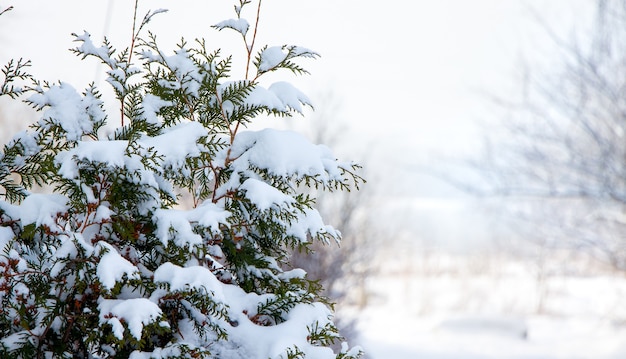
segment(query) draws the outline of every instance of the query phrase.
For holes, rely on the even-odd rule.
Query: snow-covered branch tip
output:
[[[305,74],[310,74],[307,70],[293,61],[295,58],[315,58],[319,57],[319,54],[309,49],[303,47],[291,45],[282,45],[282,46],[263,47],[257,55],[254,62],[258,72],[257,77],[258,77],[267,72],[275,71],[279,69],[286,69],[298,75]]]

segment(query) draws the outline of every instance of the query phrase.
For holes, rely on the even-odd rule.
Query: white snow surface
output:
[[[301,178],[305,176],[312,176],[326,183],[332,180],[341,180],[342,167],[346,165],[338,162],[328,147],[324,145],[315,145],[311,143],[302,135],[296,132],[271,129],[265,129],[258,131],[244,131],[237,134],[231,150],[231,158],[237,158],[231,163],[235,172],[246,172],[251,166],[264,170],[275,176],[288,178],[294,176]]]
[[[244,182],[239,188],[244,192],[245,197],[252,201],[260,211],[265,211],[274,207],[279,207],[277,209],[284,207],[287,207],[291,204],[295,203],[295,199],[263,181],[252,178],[248,178]]]
[[[161,108],[172,105],[172,101],[166,101],[157,96],[151,94],[147,94],[142,100],[143,116],[146,122],[153,124],[160,124],[162,121],[158,118],[157,113]]]
[[[249,28],[249,24],[247,20],[242,18],[237,19],[230,19],[222,21],[213,26],[221,30],[225,28],[230,28],[240,33],[245,36]]]
[[[126,259],[122,257],[114,247],[103,241],[99,241],[96,247],[104,252],[97,266],[96,274],[103,287],[109,290],[113,288],[117,282],[121,282],[124,277],[128,279],[140,279],[137,266],[136,267]]]
[[[125,324],[132,336],[140,341],[144,326],[156,322],[162,314],[161,309],[153,302],[145,298],[121,299],[102,299],[98,306],[100,323],[111,325],[114,336],[121,340],[123,336]]]
[[[277,66],[287,58],[288,54],[282,46],[273,46],[265,49],[261,52],[260,56],[259,71],[264,72],[271,70]]]
[[[59,125],[67,132],[66,136],[69,141],[78,141],[86,133],[91,133],[93,130],[93,122],[104,119],[107,116],[99,106],[102,102],[90,95],[82,96],[70,85],[62,82],[58,85],[52,86],[44,92],[33,94],[27,99],[39,108],[45,108],[40,123],[47,127],[46,121]]]
[[[314,237],[318,234],[330,234],[336,241],[340,240],[341,235],[340,231],[334,228],[330,225],[325,224],[318,210],[313,208],[309,209],[305,209],[303,213],[298,214],[298,219],[289,224],[287,231],[287,234],[296,237],[302,242],[307,242],[310,234],[310,236]]]
[[[171,263],[163,263],[154,273],[154,280],[158,283],[167,283],[172,291],[184,291],[192,288],[205,290],[210,295],[218,302],[224,302],[226,299],[223,289],[224,284],[220,282],[210,270],[204,267],[199,266],[183,267],[178,266]]]
[[[271,92],[287,107],[297,112],[302,114],[303,110],[302,105],[307,105],[312,106],[312,103],[308,96],[296,88],[290,83],[282,81],[280,81],[272,84],[268,89]]]
[[[138,171],[140,175],[137,180],[141,183],[149,184],[154,187],[158,187],[158,181],[154,172],[147,170],[141,162],[141,156],[126,154],[129,145],[128,141],[117,140],[79,141],[75,147],[65,152],[60,152],[54,160],[60,165],[60,174],[69,179],[78,179],[79,161],[84,160],[101,163],[113,168],[125,168],[131,171]],[[146,153],[150,150],[154,150],[159,157],[156,162],[164,167],[169,167],[175,170],[184,167],[186,158],[197,156],[202,152],[203,148],[197,142],[199,138],[207,134],[207,130],[200,124],[196,122],[186,122],[174,126],[164,133],[155,137],[144,136],[138,142],[139,147]]]
[[[196,223],[210,229],[215,233],[220,232],[220,225],[229,226],[227,219],[231,214],[219,206],[207,201],[195,208],[189,210],[167,209],[160,209],[156,210],[154,215],[157,226],[157,235],[165,246],[170,239],[170,229],[175,229],[176,233],[174,237],[177,245],[182,246],[199,244],[203,242],[202,237],[193,232],[192,224]]]
[[[30,224],[34,224],[37,226],[46,225],[52,228],[56,226],[55,220],[56,214],[67,210],[68,197],[58,194],[37,194],[35,193],[28,196],[18,205],[13,205],[0,200],[0,208],[5,211],[7,215],[13,219],[20,219],[21,225],[23,227]]]
[[[11,229],[12,228],[6,227],[0,227],[0,252],[3,252],[5,248],[8,244],[15,236],[15,235]]]
[[[468,255],[450,255],[434,251],[422,251],[406,248],[404,254],[395,253],[393,262],[388,260],[369,280],[369,303],[363,311],[358,312],[360,336],[359,342],[364,348],[368,358],[375,359],[617,359],[626,358],[626,307],[623,302],[623,296],[626,291],[626,280],[620,272],[612,275],[589,272],[584,269],[585,262],[579,263],[571,259],[566,266],[581,267],[570,274],[549,274],[538,281],[535,264],[531,259],[521,260],[508,257],[494,258],[489,253],[477,258]],[[554,257],[548,263],[557,265]],[[540,312],[536,309],[539,303],[543,306]]]

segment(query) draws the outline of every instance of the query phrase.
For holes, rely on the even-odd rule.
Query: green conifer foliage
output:
[[[85,61],[94,58],[104,64],[120,110],[118,114],[107,114],[103,97],[94,85],[80,92],[66,82],[48,83],[35,80],[26,72],[31,64],[24,60],[12,61],[4,68],[0,95],[23,99],[41,114],[30,130],[18,133],[0,155],[0,358],[358,358],[361,349],[346,346],[337,354],[329,346],[340,338],[331,318],[331,304],[319,294],[322,288],[299,269],[289,267],[291,249],[306,250],[311,241],[339,241],[339,232],[322,222],[308,187],[346,191],[362,182],[355,164],[337,161],[327,147],[312,144],[296,133],[276,130],[246,131],[246,126],[261,115],[291,116],[311,104],[307,97],[286,81],[265,85],[263,74],[274,71],[289,71],[296,75],[307,73],[298,60],[318,57],[315,52],[296,46],[266,46],[253,53],[254,34],[248,32],[249,22],[240,16],[250,1],[240,1],[235,8],[237,17],[217,24],[215,29],[240,32],[248,53],[246,79],[231,78],[232,57],[208,49],[203,39],[190,44],[183,40],[174,52],[160,49],[156,34],[139,35],[158,10],[147,14],[134,32],[132,46],[119,51],[107,40],[97,47],[87,32],[73,35],[77,45],[72,51]]]

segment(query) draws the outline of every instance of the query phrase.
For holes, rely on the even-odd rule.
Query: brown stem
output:
[[[257,13],[256,18],[253,34],[252,41],[249,47],[246,43],[247,55],[247,60],[245,78],[248,79],[249,77],[249,68],[251,60],[252,53],[254,46],[256,38],[259,21],[262,0],[259,0],[257,9]]]
[[[129,53],[128,58],[128,64],[130,65],[135,44],[136,36],[137,38],[136,29],[136,20],[138,8],[138,1],[140,0],[135,0],[134,10],[133,19],[132,35],[131,40],[131,44]]]
[[[259,0],[253,34],[251,42],[249,46],[245,35],[243,38],[247,53],[247,58],[245,75],[245,79],[249,81],[249,72],[252,55],[256,39],[259,23],[262,0]],[[234,126],[234,128],[232,128],[227,115],[224,110],[222,100],[218,94],[217,98],[221,111],[221,115],[229,125],[230,139],[230,145],[225,159],[224,168],[226,168],[231,161],[231,155],[232,145],[235,139],[235,137],[240,127],[241,122],[237,121]],[[212,202],[214,203],[224,197],[230,194],[226,194],[219,197],[215,197],[215,193],[219,185],[217,178],[218,169],[214,167],[215,183],[215,187],[213,193]],[[255,79],[258,77],[258,73]]]
[[[130,66],[130,63],[132,59],[132,56],[134,49],[136,38],[136,21],[138,8],[138,4],[139,0],[135,0],[134,10],[133,17],[133,23],[132,30],[131,43],[130,50],[128,56],[127,65]],[[124,96],[121,100],[120,117],[121,115],[121,125],[123,128],[124,124],[124,111],[125,107],[124,102]]]

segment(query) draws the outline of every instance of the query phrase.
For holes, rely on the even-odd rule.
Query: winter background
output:
[[[365,298],[355,306],[339,308],[358,318],[358,343],[366,349],[368,358],[424,358],[428,359],[459,358],[626,358],[626,304],[626,278],[582,256],[576,261],[556,255],[516,256],[513,230],[493,214],[491,200],[472,196],[431,175],[427,169],[445,158],[463,158],[476,152],[483,139],[479,122],[490,117],[484,94],[514,91],[513,75],[520,58],[549,56],[549,41],[534,20],[537,13],[565,34],[573,23],[585,23],[592,14],[589,1],[499,1],[495,0],[385,1],[277,0],[263,3],[259,41],[299,44],[319,52],[323,57],[306,65],[313,75],[301,78],[296,85],[312,98],[321,116],[310,114],[289,124],[262,121],[256,126],[290,126],[307,131],[316,126],[312,121],[321,120],[333,137],[330,145],[340,157],[357,159],[366,167],[368,201],[362,212],[379,220],[370,224],[380,229],[373,269],[365,284]],[[90,82],[103,83],[102,69],[92,62],[78,62],[70,52],[72,32],[89,31],[97,42],[104,34],[121,47],[129,42],[132,17],[132,2],[111,0],[98,2],[67,0],[52,2],[24,0],[0,3],[16,7],[0,21],[0,63],[19,57],[32,59],[34,76],[52,80],[63,79],[80,89]],[[140,3],[140,12],[167,7],[169,14],[149,24],[163,42],[174,45],[180,37],[207,37],[207,42],[227,48],[232,45],[217,37],[209,26],[230,16],[230,2],[207,4],[188,0],[173,2],[156,0]],[[28,124],[27,117],[23,123],[2,123],[0,135],[3,141]],[[9,114],[25,112],[23,105],[2,103],[2,111]],[[447,175],[464,176],[463,171]]]

